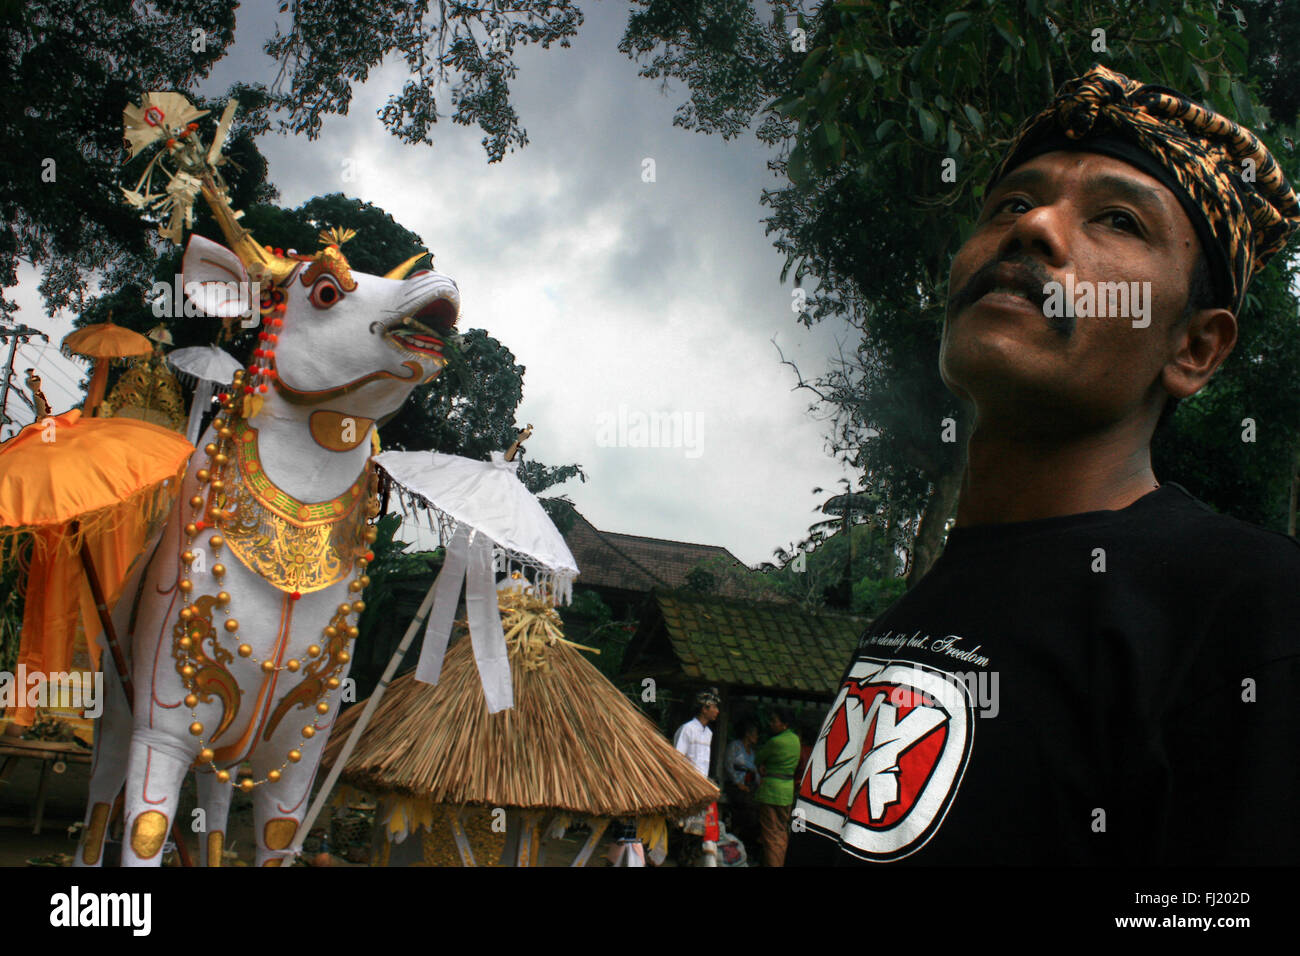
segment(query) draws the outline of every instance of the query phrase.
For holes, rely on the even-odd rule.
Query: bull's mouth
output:
[[[445,360],[444,352],[447,340],[454,334],[457,311],[453,302],[446,298],[439,297],[431,301],[412,314],[404,316],[384,329],[384,337],[406,351]]]

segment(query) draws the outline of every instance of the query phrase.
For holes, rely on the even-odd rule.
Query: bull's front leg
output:
[[[107,636],[101,633],[98,639],[104,686],[103,713],[99,716],[95,734],[89,793],[81,838],[73,866],[101,866],[104,844],[114,804],[121,792],[126,779],[133,724],[132,707],[127,698],[107,643]],[[174,550],[178,537],[179,501],[173,508],[170,522],[149,540],[129,572],[119,600],[110,614],[121,650],[129,666],[134,657],[134,636],[133,619],[137,612],[142,589],[161,540],[163,553]]]
[[[293,838],[309,807],[309,800],[321,758],[335,719],[340,693],[336,689],[322,698],[330,707],[326,715],[320,716],[314,711],[296,711],[286,718],[273,736],[270,745],[258,751],[253,760],[256,776],[264,779],[268,770],[284,768],[280,781],[259,786],[254,795],[254,808],[258,866],[280,866],[286,858],[291,858]],[[280,756],[292,748],[302,755],[298,761],[285,764]],[[303,741],[301,728],[309,724],[315,732],[311,738]]]
[[[130,708],[115,669],[110,665],[104,669],[104,707],[95,734],[89,794],[81,839],[73,865],[80,867],[101,866],[105,839],[114,803],[121,791],[126,777],[131,738],[132,719]]]
[[[132,737],[128,766],[125,800],[125,829],[122,853],[122,866],[157,866],[161,863],[162,849],[176,816],[181,785],[198,752],[190,742],[172,738],[163,733],[137,726]]]
[[[223,783],[217,780],[215,773],[209,772],[196,773],[199,806],[204,812],[204,833],[200,840],[199,866],[219,867],[223,865],[222,853],[225,847],[229,812],[234,790],[230,783]]]

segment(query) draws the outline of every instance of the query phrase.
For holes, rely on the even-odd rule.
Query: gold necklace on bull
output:
[[[221,783],[231,782],[230,772],[216,767],[215,752],[206,741],[218,739],[238,713],[240,692],[226,667],[235,655],[220,644],[212,618],[217,607],[228,617],[222,628],[236,641],[240,624],[231,614],[231,596],[225,591],[192,599],[191,566],[197,558],[191,545],[207,527],[225,531],[209,538],[215,562],[227,545],[242,562],[297,601],[305,593],[328,587],[347,575],[354,564],[361,573],[348,586],[358,600],[342,603],[323,632],[325,645],[311,644],[305,661],[291,659],[282,664],[254,657],[251,645],[240,641],[234,653],[259,664],[265,674],[303,671],[302,679],[268,717],[265,740],[291,708],[312,706],[320,716],[330,712],[324,697],[342,684],[339,675],[350,659],[347,645],[359,635],[359,628],[347,618],[366,609],[359,593],[371,582],[365,571],[374,556],[368,548],[378,533],[367,521],[378,516],[377,475],[372,465],[348,490],[329,502],[302,504],[269,482],[257,457],[256,431],[245,421],[256,389],[240,370],[235,377],[232,395],[222,395],[224,413],[212,422],[218,440],[204,446],[209,461],[196,475],[209,494],[197,494],[188,501],[196,516],[183,530],[191,546],[182,554],[180,590],[187,601],[173,630],[173,656],[187,692],[183,703],[192,710],[191,734],[199,739],[198,764],[207,764]],[[302,740],[264,780],[245,779],[236,784],[245,793],[264,783],[278,781],[289,764],[302,760],[301,746],[317,732],[313,721],[301,729]],[[208,703],[216,695],[224,709],[218,728],[209,734],[196,713],[199,702]],[[218,561],[208,570],[220,581],[227,568]],[[253,368],[253,376],[268,374],[266,368]]]

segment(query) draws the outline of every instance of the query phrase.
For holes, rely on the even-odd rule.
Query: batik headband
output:
[[[1167,88],[1140,83],[1098,64],[1081,76],[1063,83],[1050,106],[1021,125],[1007,153],[990,178],[989,191],[1011,170],[1043,152],[1066,149],[1104,153],[1126,161],[1159,179],[1177,197],[1201,240],[1219,298],[1239,314],[1251,279],[1300,227],[1300,201],[1266,146],[1251,131]]]

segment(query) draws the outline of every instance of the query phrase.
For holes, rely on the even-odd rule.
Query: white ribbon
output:
[[[436,584],[434,604],[427,623],[421,655],[415,673],[416,680],[434,685],[438,682],[463,582],[465,586],[467,617],[472,645],[489,712],[494,713],[510,708],[514,702],[508,655],[499,610],[493,565],[493,546],[490,539],[460,524],[447,548],[444,564]]]
[[[457,609],[462,583],[465,579],[468,562],[468,540],[471,529],[462,524],[456,530],[446,550],[443,566],[436,583],[434,604],[426,626],[421,653],[415,673],[415,680],[436,686],[440,678],[442,664]]]
[[[509,709],[513,704],[513,693],[509,663],[493,570],[493,543],[482,534],[471,537],[469,567],[466,582],[466,600],[468,624],[476,662],[490,714]]]

